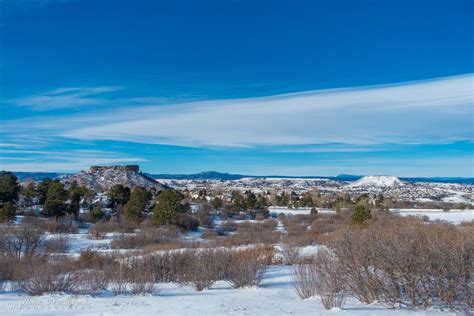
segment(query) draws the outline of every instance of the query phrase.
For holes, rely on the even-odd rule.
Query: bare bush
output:
[[[262,252],[262,248],[251,248],[234,252],[232,253],[227,273],[228,280],[234,288],[258,286],[260,284],[268,264],[268,258]]]
[[[73,273],[74,284],[74,288],[73,290],[74,294],[87,295],[95,295],[106,289],[108,285],[108,278],[105,272],[101,270],[78,270]]]
[[[472,228],[464,228],[446,224],[425,224],[414,218],[394,218],[383,221],[378,221],[365,229],[350,229],[338,233],[331,246],[343,269],[347,285],[355,297],[367,304],[376,301],[393,304],[428,307],[434,305],[455,308],[473,308],[472,274],[474,263],[474,234]]]
[[[79,258],[75,261],[75,265],[78,270],[84,269],[88,269],[108,271],[112,273],[118,263],[113,255],[99,254],[98,252],[90,250],[85,250],[80,253]]]
[[[111,243],[111,247],[117,249],[135,249],[142,248],[149,245],[163,243],[171,241],[177,237],[176,231],[169,230],[164,228],[147,228],[141,230],[135,235],[124,235],[118,238],[114,239]]]
[[[135,232],[135,230],[139,228],[138,224],[135,222],[123,220],[119,221],[115,218],[108,220],[100,221],[89,226],[89,235],[94,238],[101,239],[99,238],[104,238],[107,233],[114,233],[118,232],[121,233],[131,233]],[[145,220],[143,225],[147,225]]]
[[[45,241],[45,249],[47,253],[65,253],[69,250],[70,246],[69,240],[67,236],[65,235],[60,235],[55,237],[54,237]]]
[[[129,291],[128,287],[129,279],[127,276],[126,268],[121,265],[119,265],[118,269],[115,270],[110,280],[110,289],[115,296],[120,295],[127,294]]]
[[[5,286],[7,282],[7,281],[11,280],[13,275],[15,263],[15,259],[11,257],[5,256],[2,254],[0,254],[0,291],[1,291],[5,290]]]
[[[223,280],[225,277],[225,272],[228,268],[230,261],[230,252],[225,250],[205,249],[206,250],[192,251],[193,260],[186,267],[184,272],[185,274],[186,283],[190,284],[198,291],[202,291],[211,287],[213,283],[219,280]]]
[[[132,294],[139,295],[151,294],[152,295],[158,293],[158,288],[155,283],[155,276],[153,271],[150,267],[146,265],[142,258],[132,258],[127,260],[124,269],[125,273],[130,285],[130,291]]]
[[[62,221],[58,222],[54,220],[50,220],[46,222],[46,224],[45,229],[50,233],[72,234],[76,234],[78,233],[78,229],[77,225],[73,224],[72,221]]]
[[[301,261],[303,256],[301,251],[299,247],[288,245],[283,245],[282,250],[281,248],[281,253],[283,257],[283,263],[287,265],[292,265],[297,264]]]
[[[73,273],[68,273],[67,268],[70,262],[66,260],[56,260],[34,259],[22,260],[21,267],[16,269],[16,284],[18,289],[30,295],[41,295],[49,293],[73,293],[76,285]]]
[[[1,234],[2,238],[0,241],[0,251],[9,256],[17,258],[28,257],[41,253],[43,251],[44,239],[42,235],[42,231],[34,227],[33,225],[27,223],[16,227],[6,228]]]
[[[221,228],[225,233],[234,232],[237,230],[237,224],[235,221],[231,220],[226,220],[228,221],[223,221],[221,224]]]
[[[345,283],[342,272],[342,269],[338,260],[332,253],[326,250],[320,250],[315,257],[314,267],[317,273],[316,290],[320,296],[322,302],[325,309],[340,308],[342,307],[345,301],[346,292]]]
[[[293,277],[295,290],[298,295],[303,299],[306,299],[315,296],[317,293],[317,285],[318,275],[313,265],[309,264],[302,265],[296,265],[294,269]]]

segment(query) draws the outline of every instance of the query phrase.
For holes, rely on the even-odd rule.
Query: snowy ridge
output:
[[[404,183],[396,177],[392,176],[366,176],[348,185],[350,187],[377,187],[381,188],[390,187],[399,187],[404,185]]]

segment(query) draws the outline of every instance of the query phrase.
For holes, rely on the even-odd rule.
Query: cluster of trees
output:
[[[14,174],[7,172],[0,173],[0,220],[11,221],[16,215],[18,205],[26,207],[36,204],[43,205],[42,214],[47,217],[53,217],[57,220],[61,217],[67,214],[71,214],[77,218],[80,208],[80,204],[84,197],[91,194],[88,189],[74,182],[67,189],[64,184],[58,180],[46,179],[39,183],[29,182],[22,187]]]
[[[151,213],[152,218],[154,225],[170,225],[179,227],[183,229],[191,229],[196,227],[200,224],[189,214],[190,207],[183,194],[176,190],[168,189],[154,194],[150,191],[144,188],[136,187],[131,190],[123,185],[115,185],[108,191],[110,206],[119,218],[123,216],[126,220],[134,222],[140,222]]]
[[[36,205],[42,205],[42,216],[54,218],[58,221],[62,217],[69,214],[77,219],[79,215],[81,207],[89,207],[89,219],[93,221],[102,220],[105,216],[101,202],[91,203],[95,193],[80,185],[76,181],[67,186],[59,180],[45,179],[38,183],[28,182],[21,186],[16,176],[8,172],[1,172],[0,177],[0,220],[10,222],[17,214],[17,205],[21,204],[25,207]],[[153,192],[141,187],[131,188],[118,184],[112,187],[107,193],[109,200],[109,206],[113,211],[112,216],[132,222],[139,222],[152,213],[153,222],[157,225],[172,225],[187,229],[193,228],[199,225],[199,221],[190,214],[190,207],[183,194],[175,190],[165,190],[161,192]],[[220,204],[218,199],[214,204]]]
[[[252,191],[248,190],[244,192],[244,194],[237,190],[233,190],[231,194],[231,200],[234,205],[238,208],[245,210],[261,210],[265,209],[269,206],[269,202],[265,196],[261,194],[255,195]]]

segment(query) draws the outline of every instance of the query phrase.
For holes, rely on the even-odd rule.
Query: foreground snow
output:
[[[284,315],[288,314],[299,315],[446,315],[456,315],[456,313],[431,310],[427,311],[415,311],[404,309],[391,309],[380,306],[362,304],[353,299],[349,299],[342,310],[336,310],[326,311],[318,298],[302,300],[294,293],[291,276],[292,267],[271,266],[268,270],[260,287],[247,289],[234,289],[224,282],[220,282],[214,285],[212,289],[202,292],[196,292],[190,287],[183,287],[173,284],[165,284],[161,286],[161,292],[154,296],[120,296],[116,297],[107,292],[98,297],[59,295],[48,295],[37,297],[31,297],[16,293],[0,293],[0,315],[147,315]]]

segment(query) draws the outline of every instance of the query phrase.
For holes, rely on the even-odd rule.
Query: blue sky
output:
[[[0,169],[19,171],[78,171],[94,164],[139,164],[144,171],[155,173],[189,173],[207,170],[262,175],[390,174],[400,176],[474,176],[474,95],[473,2],[469,0],[325,1],[214,1],[0,0]]]

